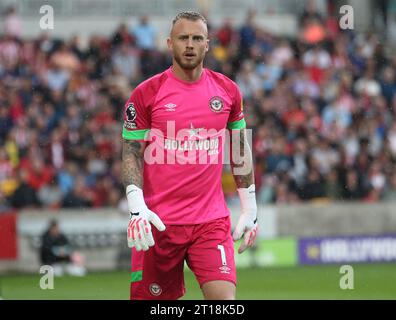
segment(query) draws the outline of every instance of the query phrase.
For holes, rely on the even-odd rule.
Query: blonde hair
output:
[[[207,21],[205,17],[201,14],[197,12],[191,11],[185,11],[177,14],[175,18],[173,19],[172,24],[173,26],[178,20],[183,19],[185,19],[193,21],[200,20],[202,20],[207,26]]]

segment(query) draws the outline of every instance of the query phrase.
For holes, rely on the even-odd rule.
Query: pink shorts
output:
[[[231,234],[231,224],[229,216],[198,225],[167,225],[165,231],[160,232],[153,226],[153,234],[156,244],[147,251],[136,251],[133,247],[131,256],[132,270],[130,292],[130,300],[141,299],[145,300],[154,299],[174,300],[181,297],[185,294],[184,275],[184,260],[194,273],[201,287],[206,282],[216,280],[230,281],[236,285],[236,272],[234,256],[234,246]]]

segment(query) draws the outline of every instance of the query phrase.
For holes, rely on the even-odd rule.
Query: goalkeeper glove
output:
[[[237,189],[241,203],[242,213],[239,219],[233,234],[234,242],[244,236],[244,239],[238,250],[239,255],[240,254],[253,245],[255,241],[257,233],[258,228],[257,221],[257,207],[255,193],[255,185],[253,184],[246,188],[239,188]]]
[[[134,185],[129,185],[126,189],[127,200],[130,213],[130,220],[128,225],[127,234],[128,247],[135,247],[137,251],[141,250],[145,251],[155,244],[152,233],[151,227],[151,223],[160,231],[165,231],[165,226],[159,217],[154,212],[149,209],[145,203],[142,190],[138,187]]]

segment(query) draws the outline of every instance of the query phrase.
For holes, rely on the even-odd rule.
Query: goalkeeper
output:
[[[243,239],[237,252],[241,253],[254,244],[257,231],[257,214],[251,152],[247,142],[241,92],[236,84],[225,76],[203,67],[203,61],[209,46],[207,23],[201,14],[193,12],[182,12],[175,17],[167,44],[173,58],[171,67],[137,86],[126,103],[124,109],[122,172],[130,214],[130,220],[127,232],[128,246],[132,248],[132,271],[130,291],[130,299],[179,299],[185,292],[183,269],[185,260],[196,277],[205,299],[235,299],[237,284],[233,240]],[[230,214],[225,202],[221,182],[225,137],[227,132],[231,133],[231,165],[241,203],[242,211],[233,234],[231,230]]]

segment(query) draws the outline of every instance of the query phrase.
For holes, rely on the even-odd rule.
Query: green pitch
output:
[[[239,284],[237,290],[237,298],[242,299],[396,299],[396,264],[369,264],[365,265],[353,265],[354,273],[354,290],[340,290],[340,279],[344,275],[340,273],[340,266],[336,265],[326,266],[312,266],[285,268],[255,268],[238,270]],[[40,275],[3,275],[0,279],[0,294],[3,299],[128,299],[130,274],[126,271],[91,273],[82,278],[66,276],[54,279],[54,290],[43,290],[39,288]],[[187,292],[183,299],[202,299],[201,293],[192,273],[188,271],[185,273]]]

